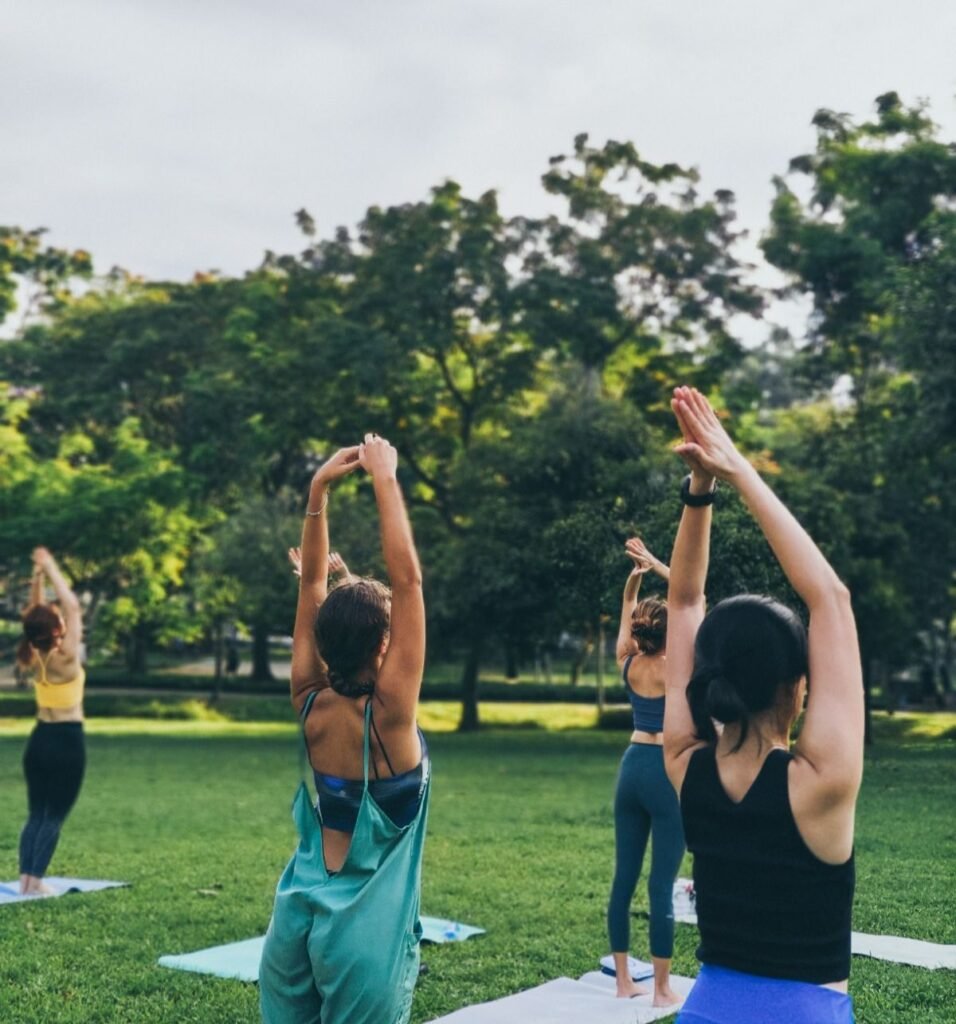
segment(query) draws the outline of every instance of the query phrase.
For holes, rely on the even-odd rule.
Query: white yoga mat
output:
[[[58,877],[51,876],[44,879],[47,885],[51,886],[55,891],[49,894],[37,894],[21,895],[19,891],[19,880],[0,883],[0,905],[54,898],[68,894],[93,892],[116,887],[127,887],[129,883],[120,881],[92,880]]]
[[[248,982],[257,982],[264,936],[213,947],[181,955],[165,955],[158,960],[160,966]],[[421,941],[441,944],[464,940],[478,934],[484,934],[484,929],[447,919],[422,917],[423,936]]]
[[[945,945],[922,940],[892,936],[868,934],[854,931],[851,936],[851,951],[853,955],[869,957],[891,962],[931,969],[956,969],[956,945]],[[674,899],[675,921],[697,925],[697,919],[693,896],[693,883],[690,879],[677,878],[674,887]]]
[[[431,1024],[540,1024],[645,1024],[678,1013],[679,1007],[656,1008],[651,1005],[652,994],[626,1000],[616,998],[614,979],[600,972],[590,972],[577,981],[569,978],[560,978],[529,990],[489,1002],[467,1007],[435,1020]],[[674,989],[686,998],[693,985],[692,979],[672,975],[671,982]]]
[[[853,955],[873,957],[877,959],[930,969],[947,969],[956,970],[956,945],[939,944],[925,941],[892,936],[876,935],[852,932],[851,948]]]

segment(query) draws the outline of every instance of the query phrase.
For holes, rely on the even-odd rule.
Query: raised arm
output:
[[[652,570],[664,580],[669,578],[669,568],[652,554],[640,538],[629,538],[625,546],[625,553],[634,562],[634,567],[625,585],[616,648],[616,657],[619,667],[633,651],[632,628],[632,618],[643,575]]]
[[[80,603],[53,556],[46,548],[38,547],[33,554],[35,567],[43,571],[52,586],[65,623],[66,633],[60,645],[60,651],[67,658],[78,659],[81,648],[83,629],[82,615]]]
[[[397,478],[397,452],[387,441],[369,433],[362,446],[360,460],[371,476],[380,517],[382,548],[392,593],[389,646],[377,678],[375,692],[383,706],[382,713],[387,723],[401,726],[415,721],[424,668],[425,646],[425,616],[420,565],[402,493]]]
[[[358,467],[359,445],[339,450],[317,471],[311,482],[298,557],[293,557],[294,548],[289,551],[290,559],[299,576],[299,590],[294,629],[290,683],[292,704],[299,712],[308,693],[328,686],[326,668],[319,655],[314,632],[316,614],[327,596],[329,555],[328,510],[329,488],[332,482]]]
[[[712,512],[710,504],[697,507],[684,504],[671,560],[668,593],[667,657],[665,670],[666,692],[664,731],[665,768],[679,794],[690,755],[700,744],[685,691],[693,670],[695,637],[706,611],[705,586],[708,568]],[[682,402],[687,396],[688,388],[675,389],[672,405],[683,439],[676,451],[690,468],[689,494],[693,498],[702,498],[712,493],[715,485],[715,475],[702,461],[695,447],[695,439],[682,409]]]
[[[34,567],[32,575],[28,603],[26,608],[31,608],[37,605],[42,604],[44,599],[43,586],[44,575],[42,570],[34,561]]]
[[[864,716],[862,674],[855,623],[848,591],[815,543],[748,462],[739,454],[705,398],[695,391],[677,401],[696,443],[690,446],[715,474],[735,488],[753,514],[790,583],[808,607],[810,618],[808,641],[810,689],[806,717],[795,751],[797,757],[815,776],[816,793],[822,806],[853,804],[862,776]]]
[[[616,645],[616,660],[620,668],[628,656],[634,653],[631,631],[631,620],[642,581],[642,577],[648,570],[635,562],[634,567],[628,575],[623,592],[618,635]]]

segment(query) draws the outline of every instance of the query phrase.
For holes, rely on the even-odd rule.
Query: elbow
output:
[[[843,607],[852,609],[852,599],[849,587],[833,572],[829,579],[815,593],[812,601],[808,601],[808,605],[811,609],[815,606],[820,607]]]
[[[669,588],[667,595],[667,604],[669,612],[684,610],[704,609],[705,604],[705,598],[703,593],[695,591],[683,591],[679,589]]]
[[[417,589],[421,589],[423,585],[422,573],[416,565],[391,577],[390,581],[393,589],[401,589],[406,590]]]

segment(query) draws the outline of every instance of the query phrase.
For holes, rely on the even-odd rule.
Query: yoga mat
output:
[[[159,958],[159,965],[170,968],[247,982],[257,982],[264,937],[257,937],[251,939],[213,947],[182,955],[166,955]]]
[[[257,982],[264,936],[213,947],[182,955],[165,955],[158,960],[160,966],[249,982]],[[422,917],[423,935],[422,941],[442,944],[457,941],[462,941],[475,935],[484,934],[484,929],[446,919]]]
[[[19,894],[19,880],[0,883],[0,905],[53,898],[72,893],[80,893],[93,892],[116,887],[127,887],[130,883],[118,881],[77,879],[51,876],[43,880],[57,891],[53,893],[23,895]]]
[[[464,1008],[430,1022],[432,1024],[549,1024],[645,1024],[675,1014],[680,1007],[654,1008],[651,994],[627,1000],[615,998],[615,980],[600,972],[590,972],[577,981],[563,977],[514,995]],[[671,982],[675,990],[686,997],[693,985],[692,979],[672,975]]]
[[[637,983],[653,976],[653,966],[650,964],[632,957],[628,957],[628,967],[631,979]],[[603,973],[610,976],[616,978],[616,970],[614,964],[613,956],[608,955],[600,959],[600,963]]]
[[[917,939],[861,933],[854,931],[851,936],[851,951],[853,955],[869,957],[891,962],[931,969],[956,969],[956,945],[939,944]],[[683,923],[698,924],[693,899],[693,884],[691,880],[678,878],[674,886],[674,898],[675,920]]]
[[[863,956],[930,969],[947,969],[956,970],[956,945],[939,944],[925,941],[892,936],[876,935],[852,932],[851,950],[854,955]]]

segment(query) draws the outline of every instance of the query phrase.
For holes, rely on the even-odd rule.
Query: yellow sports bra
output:
[[[77,675],[73,680],[63,683],[52,683],[47,680],[46,673],[46,664],[49,659],[49,653],[45,662],[37,651],[37,657],[40,667],[40,678],[35,681],[36,700],[38,707],[53,710],[61,710],[71,708],[81,703],[83,699],[85,680],[85,671],[81,665]]]

